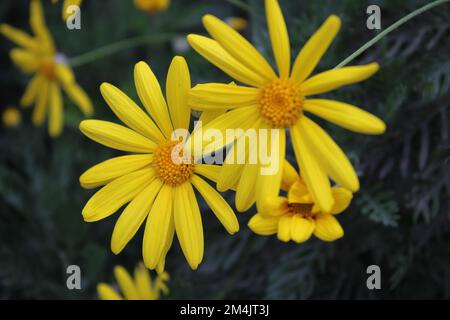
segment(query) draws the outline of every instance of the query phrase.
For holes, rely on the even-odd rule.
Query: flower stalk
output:
[[[93,62],[97,60],[124,50],[139,46],[146,44],[159,44],[167,42],[174,38],[178,34],[172,33],[164,33],[160,34],[154,34],[150,35],[138,36],[126,39],[101,47],[80,55],[69,59],[69,65],[75,68]]]
[[[410,20],[419,15],[437,6],[445,3],[450,1],[450,0],[437,0],[427,4],[420,8],[414,11],[400,19],[390,26],[381,32],[345,59],[335,67],[335,69],[344,67],[371,47],[390,33],[398,28]]]

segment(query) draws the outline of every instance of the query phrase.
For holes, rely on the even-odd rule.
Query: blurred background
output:
[[[348,210],[339,217],[345,231],[345,237],[333,243],[324,243],[313,239],[302,245],[282,243],[274,237],[262,237],[251,233],[246,225],[256,208],[239,215],[242,230],[235,236],[228,235],[211,212],[203,206],[202,213],[205,235],[205,259],[196,272],[189,269],[176,240],[167,258],[167,271],[171,274],[169,299],[260,299],[347,299],[450,298],[450,150],[449,146],[450,66],[450,7],[446,4],[416,18],[390,35],[351,64],[360,64],[376,60],[382,67],[377,75],[362,84],[333,92],[330,97],[359,106],[381,117],[389,126],[385,135],[373,137],[353,134],[329,124],[319,121],[343,148],[357,169],[361,182],[361,189]],[[95,287],[99,281],[114,283],[113,268],[120,263],[131,271],[141,258],[142,229],[118,257],[110,252],[110,237],[119,213],[97,223],[85,223],[80,213],[94,190],[82,190],[77,177],[91,166],[121,153],[101,146],[85,138],[77,128],[84,116],[65,96],[65,126],[63,134],[57,139],[49,139],[46,126],[36,128],[32,126],[30,109],[20,111],[22,119],[16,127],[0,125],[0,298],[63,299],[97,299]],[[60,52],[71,58],[109,44],[136,36],[158,35],[158,43],[147,43],[74,67],[77,80],[94,102],[95,118],[117,121],[101,97],[98,86],[104,81],[111,82],[138,102],[133,80],[133,67],[140,59],[149,62],[164,88],[166,72],[173,55],[183,55],[188,61],[193,83],[231,81],[224,74],[203,59],[185,44],[184,36],[192,32],[205,33],[200,21],[203,14],[212,13],[222,18],[241,17],[249,22],[242,32],[273,62],[267,31],[262,0],[235,1],[215,0],[173,0],[167,10],[151,15],[136,8],[131,0],[83,1],[81,8],[81,30],[68,30],[61,17],[61,1],[57,4],[43,0],[46,20]],[[380,5],[383,28],[428,2],[423,0],[360,1],[356,0],[331,1],[279,0],[287,22],[294,57],[308,38],[330,14],[337,14],[343,21],[341,32],[319,66],[318,71],[332,68],[380,31],[366,29],[367,7],[372,4]],[[9,50],[15,46],[3,36],[0,41],[0,115],[10,106],[17,106],[29,79],[9,60]],[[0,1],[0,20],[29,32],[29,1]],[[82,290],[68,290],[66,268],[73,264],[79,265],[82,273]],[[374,264],[381,267],[382,290],[368,290],[366,268]],[[227,199],[234,204],[233,194],[229,192]]]

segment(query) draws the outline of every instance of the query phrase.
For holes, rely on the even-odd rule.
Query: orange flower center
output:
[[[45,77],[49,79],[53,79],[55,76],[55,64],[53,60],[51,59],[46,59],[41,63],[40,68],[40,70]]]
[[[195,166],[193,157],[191,157],[190,162],[186,163],[188,161],[183,161],[184,157],[183,149],[178,141],[168,141],[158,146],[153,155],[153,159],[151,164],[155,170],[158,178],[165,183],[175,186],[181,184],[190,179],[190,178],[194,172]]]
[[[289,80],[276,79],[265,86],[261,91],[259,101],[259,110],[261,115],[267,122],[271,126],[275,128],[288,128],[295,124],[302,113],[302,108],[304,97],[300,90],[299,86]]]
[[[288,213],[294,215],[299,215],[304,218],[312,218],[315,216],[312,212],[313,204],[312,204],[291,203],[287,205],[288,209]]]

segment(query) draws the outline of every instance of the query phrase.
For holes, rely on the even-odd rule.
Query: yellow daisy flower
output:
[[[82,2],[82,0],[64,0],[62,8],[62,17],[65,22],[69,16],[69,13],[67,12],[67,8],[73,5],[80,6],[81,6]],[[59,0],[52,0],[53,5],[54,4],[58,3]]]
[[[22,117],[21,113],[17,108],[13,107],[8,107],[3,111],[2,116],[2,121],[5,126],[10,127],[16,127],[21,123]]]
[[[117,255],[135,234],[148,215],[142,247],[145,266],[151,269],[164,270],[165,255],[171,246],[175,230],[183,252],[192,269],[196,269],[203,259],[204,246],[202,220],[192,185],[199,192],[228,232],[232,234],[238,231],[239,225],[234,212],[218,192],[198,175],[214,180],[220,167],[195,162],[175,164],[171,156],[179,142],[170,139],[174,129],[188,129],[190,121],[190,110],[187,105],[187,97],[190,86],[190,77],[188,67],[183,57],[175,57],[172,61],[167,75],[166,88],[167,105],[158,82],[148,65],[144,62],[136,63],[134,77],[138,95],[152,119],[119,89],[108,83],[103,83],[100,88],[104,99],[113,111],[129,128],[109,122],[97,120],[86,120],[80,123],[80,130],[89,138],[108,147],[137,154],[114,158],[101,163],[88,170],[80,178],[81,185],[86,188],[93,188],[106,185],[88,201],[82,213],[86,222],[98,221],[111,215],[126,203],[130,202],[117,221],[111,238],[111,249]]]
[[[156,300],[160,299],[161,292],[166,296],[169,292],[166,282],[170,279],[167,271],[157,275],[155,280],[153,282],[149,272],[141,262],[135,269],[134,276],[134,280],[131,276],[122,266],[115,267],[114,272],[119,287],[123,295],[121,295],[111,286],[105,283],[99,283],[97,286],[97,291],[100,299],[103,300]]]
[[[0,24],[0,32],[21,47],[15,48],[11,50],[10,55],[13,62],[25,73],[34,75],[27,88],[20,102],[22,106],[27,107],[35,104],[32,120],[35,125],[40,126],[44,122],[47,112],[49,115],[49,133],[52,137],[56,137],[61,133],[63,125],[63,103],[61,93],[62,88],[72,101],[79,106],[82,112],[86,115],[92,114],[92,106],[89,98],[76,82],[71,68],[67,65],[63,55],[56,52],[55,46],[53,40],[49,31],[45,24],[42,6],[40,0],[32,0],[30,4],[30,23],[34,34],[34,38],[24,32],[9,25],[5,24]]]
[[[136,7],[137,8],[148,13],[153,14],[167,10],[170,4],[170,0],[134,0],[134,3]]]
[[[323,211],[330,212],[333,206],[333,198],[329,178],[354,192],[360,188],[358,178],[350,162],[340,148],[324,130],[306,116],[306,111],[353,131],[368,134],[382,134],[385,130],[385,124],[380,119],[369,113],[349,104],[325,99],[309,99],[310,96],[325,93],[343,86],[363,81],[373,75],[380,67],[375,63],[362,66],[354,66],[326,71],[310,77],[312,72],[338,32],[341,24],[339,17],[331,15],[300,51],[291,70],[291,55],[289,39],[284,19],[277,0],[265,0],[265,6],[269,33],[278,70],[278,75],[263,56],[243,37],[224,22],[211,15],[203,16],[203,24],[212,38],[192,34],[188,36],[188,42],[199,54],[233,78],[248,86],[213,83],[196,85],[190,92],[189,105],[196,110],[233,109],[209,123],[205,128],[215,128],[222,130],[229,128],[255,129],[264,128],[281,128],[279,141],[274,142],[279,151],[276,155],[282,165],[285,154],[285,129],[289,129],[296,157],[303,177],[314,200]],[[230,189],[238,181],[236,200],[236,206],[239,211],[247,211],[257,199],[258,207],[267,196],[277,196],[280,188],[282,168],[274,175],[261,175],[254,165],[240,165],[230,164],[226,161],[218,178],[218,190]],[[256,179],[258,188],[253,191]]]
[[[291,240],[295,242],[300,243],[307,241],[313,233],[318,238],[324,241],[333,241],[342,237],[344,232],[335,215],[344,211],[350,204],[352,197],[352,193],[347,189],[340,187],[335,187],[331,188],[331,192],[334,202],[330,213],[322,212],[319,207],[314,201],[312,196],[309,192],[303,179],[296,173],[295,169],[286,162],[283,183],[288,191],[287,197],[281,196],[267,199],[261,207],[261,210],[252,217],[248,224],[251,230],[257,234],[262,235],[270,235],[277,234],[279,240],[286,242]]]

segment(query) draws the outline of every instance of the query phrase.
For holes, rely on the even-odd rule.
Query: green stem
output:
[[[399,27],[413,18],[439,5],[450,1],[450,0],[437,0],[432,2],[431,2],[416,10],[404,17],[399,20],[381,32],[376,36],[365,44],[352,54],[341,62],[334,68],[339,68],[343,67],[349,63],[364,52],[375,44],[391,32],[395,30]]]
[[[156,44],[163,43],[169,41],[177,35],[172,33],[161,33],[163,34],[149,35],[139,36],[119,41],[93,50],[75,57],[69,59],[69,65],[73,67],[78,67],[88,63],[90,63],[106,56],[114,54],[120,51],[141,45],[146,44]]]
[[[249,11],[250,9],[249,5],[239,0],[225,0],[228,2],[245,11]]]

